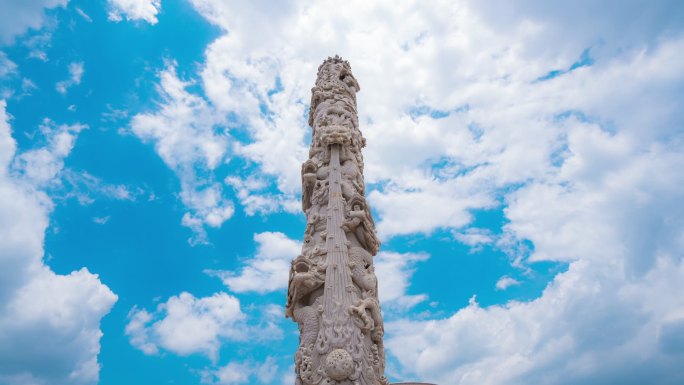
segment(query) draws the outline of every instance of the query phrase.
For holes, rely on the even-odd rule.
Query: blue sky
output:
[[[0,271],[0,384],[293,384],[293,355],[297,345],[297,324],[283,317],[289,261],[298,254],[305,223],[300,204],[300,166],[309,151],[308,104],[318,65],[327,56],[338,54],[349,60],[360,84],[359,117],[366,140],[365,169],[369,199],[383,245],[376,263],[386,327],[387,373],[393,382],[419,380],[445,384],[684,384],[684,195],[684,6],[678,1],[543,2],[538,0],[401,2],[294,2],[195,0],[40,0],[28,2],[0,0]]]

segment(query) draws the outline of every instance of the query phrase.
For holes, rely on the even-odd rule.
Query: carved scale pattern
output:
[[[313,131],[309,157],[302,167],[302,206],[307,218],[302,253],[292,261],[285,314],[299,324],[300,344],[295,357],[296,385],[388,385],[384,373],[385,357],[382,339],[384,331],[372,258],[377,254],[379,244],[369,206],[365,200],[362,148],[366,145],[358,126],[356,95],[360,88],[352,74],[349,63],[336,56],[324,61],[319,68],[315,87],[313,87],[309,121]]]

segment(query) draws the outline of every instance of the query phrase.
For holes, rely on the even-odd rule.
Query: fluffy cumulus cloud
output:
[[[632,55],[639,55],[638,46],[621,45],[624,40],[603,42],[601,33],[617,23],[599,8],[591,30],[567,42],[564,38],[540,54],[546,33],[558,33],[562,13],[557,10],[536,18],[520,18],[520,11],[533,7],[523,2],[515,9],[518,16],[494,12],[488,21],[489,7],[461,2],[437,2],[428,7],[415,2],[395,6],[348,4],[345,11],[336,10],[334,25],[329,16],[330,3],[280,3],[277,8],[262,2],[243,3],[206,0],[192,1],[203,16],[228,32],[207,48],[205,66],[201,73],[203,90],[216,108],[237,115],[249,128],[253,141],[237,147],[237,153],[260,164],[262,171],[275,177],[282,192],[298,190],[298,165],[305,157],[303,117],[316,66],[332,44],[338,52],[350,59],[364,89],[359,95],[361,120],[370,147],[366,150],[368,180],[387,184],[386,188],[369,194],[381,218],[379,229],[384,236],[463,226],[470,222],[469,210],[497,206],[500,188],[515,185],[545,174],[550,160],[564,145],[565,132],[556,119],[560,114],[585,109],[587,114],[596,114],[606,107],[607,119],[616,119],[616,104],[629,104],[636,95],[627,93],[608,103],[603,84],[589,83],[585,79],[605,78],[606,83],[613,81],[610,67],[618,67]],[[616,62],[600,61],[595,68],[583,68],[579,63],[584,52],[602,58],[605,52],[625,51]],[[650,36],[675,27],[672,15],[659,28],[655,21],[662,13],[648,12],[645,24]],[[632,5],[618,15],[624,21],[640,11]],[[547,82],[536,81],[552,72],[566,75]],[[585,91],[586,95],[566,91],[568,82]],[[273,39],[256,38],[265,32]],[[416,220],[403,221],[408,215]],[[419,215],[427,211],[437,215]],[[673,13],[681,14],[679,5]]]
[[[53,204],[45,191],[48,186],[58,183],[64,159],[69,153],[82,126],[59,125],[46,121],[40,129],[45,141],[44,146],[17,153],[17,147],[12,135],[5,102],[0,100],[0,226],[3,230],[0,234],[0,382],[14,384],[88,384],[97,382],[99,371],[97,358],[100,348],[100,321],[116,301],[118,297],[94,275],[85,268],[66,275],[55,274],[43,261],[43,242]]]
[[[680,343],[684,320],[683,303],[680,297],[667,294],[682,292],[683,262],[664,257],[658,259],[653,269],[641,277],[633,277],[616,261],[593,263],[584,261],[573,263],[568,271],[557,277],[540,298],[528,303],[512,302],[505,305],[482,308],[475,303],[446,319],[419,322],[403,321],[389,324],[386,344],[407,370],[406,377],[419,377],[439,383],[481,384],[564,384],[643,383],[678,384],[684,380],[680,367],[684,346]]]
[[[288,238],[285,234],[278,232],[263,232],[254,235],[254,240],[258,244],[256,253],[254,257],[246,261],[244,265],[239,272],[227,271],[206,271],[209,274],[218,276],[231,291],[239,293],[250,292],[266,293],[287,288],[290,263],[301,251],[302,243]]]
[[[160,348],[182,355],[187,355],[196,353],[205,355],[215,360],[222,342],[230,340],[244,340],[247,336],[247,330],[239,326],[246,317],[242,311],[238,299],[225,293],[217,293],[211,296],[198,298],[187,292],[183,292],[177,296],[170,297],[166,302],[159,304],[154,312],[136,308],[131,310],[125,332],[129,337],[132,345],[148,354],[157,354]]]
[[[679,146],[635,141],[626,133],[608,133],[595,124],[575,121],[569,137],[569,153],[556,175],[557,181],[532,183],[511,195],[507,215],[510,219],[509,230],[534,242],[535,250],[529,259],[570,261],[570,269],[556,278],[539,299],[526,303],[515,302],[483,309],[474,304],[447,319],[424,322],[400,322],[394,325],[389,344],[403,363],[415,365],[418,374],[444,382],[497,384],[548,383],[604,383],[625,382],[675,384],[684,380],[679,365],[684,349],[681,343],[684,303],[678,294],[683,290],[684,266],[681,253],[684,242],[684,225],[681,201],[684,197],[682,176],[677,170],[684,165],[684,157]],[[408,330],[414,327],[423,332],[409,337]]]
[[[15,37],[21,35],[29,29],[39,30],[42,26],[45,20],[45,10],[50,9],[67,6],[68,0],[48,0],[26,1],[0,0],[0,7],[3,11],[0,14],[0,44],[5,44],[13,42]]]
[[[109,20],[117,22],[124,20],[122,19],[138,21],[139,20],[147,22],[153,25],[158,22],[157,15],[161,9],[161,0],[108,0],[109,11],[108,16]]]
[[[549,383],[681,382],[682,301],[672,294],[680,292],[684,278],[681,253],[684,230],[682,219],[682,128],[684,112],[678,102],[684,90],[684,38],[681,21],[684,9],[678,1],[659,1],[645,6],[636,2],[582,2],[565,5],[523,0],[506,3],[457,1],[383,3],[352,1],[341,7],[331,1],[278,3],[193,0],[194,7],[208,20],[226,31],[205,50],[206,60],[198,75],[210,110],[246,126],[250,139],[234,145],[234,153],[252,162],[286,194],[298,193],[300,164],[306,157],[305,111],[315,71],[322,58],[337,53],[349,59],[363,89],[359,95],[360,121],[369,145],[365,153],[370,200],[379,217],[378,228],[383,237],[448,229],[457,240],[471,246],[500,243],[493,234],[470,228],[474,209],[502,208],[507,220],[501,232],[510,241],[530,241],[532,252],[514,257],[519,265],[543,260],[568,262],[568,271],[557,275],[538,299],[483,308],[475,302],[445,319],[422,321],[403,320],[388,325],[388,348],[404,365],[405,377],[420,377],[442,383],[482,384]],[[245,196],[261,194],[258,189],[246,189]],[[503,280],[501,290],[514,282]]]
[[[677,171],[683,164],[681,141],[682,114],[668,100],[684,89],[684,75],[669,67],[682,58],[680,52],[684,41],[677,39],[661,43],[650,52],[633,51],[624,57],[577,70],[537,84],[548,107],[565,109],[548,122],[548,129],[559,131],[562,145],[543,164],[543,174],[536,175],[523,186],[505,196],[507,224],[504,230],[518,238],[530,240],[535,247],[527,261],[562,261],[570,263],[568,271],[557,276],[538,300],[481,308],[475,303],[446,319],[421,322],[399,321],[390,326],[388,345],[412,375],[440,382],[469,384],[578,383],[602,383],[625,382],[676,384],[684,379],[677,365],[682,356],[681,340],[683,301],[673,294],[682,291],[684,265],[681,254],[684,231],[680,201],[684,196],[681,173]],[[502,290],[515,282],[503,278],[496,285]],[[574,89],[584,89],[582,94],[574,95]],[[606,90],[617,96],[608,100]],[[597,81],[595,92],[588,85]],[[422,332],[409,335],[409,329]]]

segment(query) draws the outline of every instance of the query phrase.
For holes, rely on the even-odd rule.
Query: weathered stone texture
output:
[[[326,60],[319,66],[316,84],[312,90],[309,123],[313,130],[309,158],[302,166],[302,206],[307,218],[302,253],[292,261],[285,314],[299,324],[300,344],[295,356],[296,385],[389,385],[384,373],[383,321],[378,296],[373,260],[380,246],[370,209],[365,199],[362,149],[366,143],[359,129],[356,105],[356,93],[360,89],[348,63],[337,56]]]

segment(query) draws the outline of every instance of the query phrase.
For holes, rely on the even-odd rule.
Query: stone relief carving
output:
[[[382,338],[384,330],[373,260],[380,246],[370,209],[364,197],[365,192],[362,149],[366,143],[359,129],[356,105],[356,94],[361,88],[352,74],[349,63],[337,56],[324,60],[319,68],[316,83],[312,90],[309,124],[312,128],[312,141],[308,158],[302,166],[302,207],[307,217],[302,253],[293,260],[290,273],[285,314],[299,324],[300,336],[299,347],[295,355],[296,385],[389,385],[384,373],[385,356]]]

